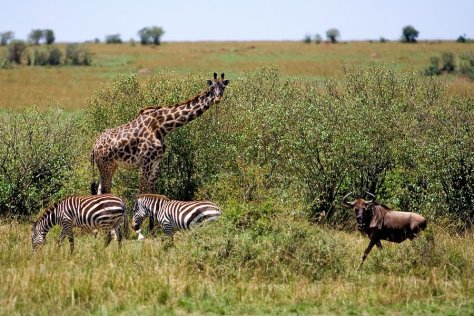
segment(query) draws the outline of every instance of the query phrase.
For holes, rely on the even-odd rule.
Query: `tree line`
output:
[[[403,27],[401,36],[400,41],[404,43],[417,43],[417,39],[419,34],[419,32],[416,28],[411,25],[406,25],[408,26]],[[331,28],[326,31],[327,42],[333,43],[333,44],[338,42],[340,38],[340,31],[336,28]],[[305,35],[303,42],[309,44],[314,40],[315,43],[318,44],[322,42],[322,36],[318,33],[312,38],[310,34]],[[456,40],[458,42],[462,42],[462,43],[470,41],[465,34],[459,36]],[[388,40],[381,36],[380,42],[385,42]]]

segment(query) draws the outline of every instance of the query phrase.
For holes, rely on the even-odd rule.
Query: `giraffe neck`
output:
[[[166,134],[176,128],[184,125],[188,123],[203,114],[215,102],[215,98],[212,87],[193,98],[183,103],[168,108],[164,115],[164,122],[161,127],[161,133]]]

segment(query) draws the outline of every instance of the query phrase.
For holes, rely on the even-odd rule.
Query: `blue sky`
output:
[[[325,38],[326,30],[333,27],[339,29],[342,40],[360,40],[386,38],[392,40],[399,40],[403,26],[411,24],[420,32],[419,39],[455,39],[464,32],[469,38],[474,38],[474,0],[453,0],[449,1],[433,0],[331,0],[321,1],[299,0],[236,0],[232,1],[200,0],[148,0],[144,1],[106,0],[85,0],[79,1],[57,0],[19,0],[2,2],[0,14],[0,32],[13,31],[17,39],[26,39],[32,29],[53,29],[57,42],[69,42],[91,40],[98,38],[104,41],[105,35],[118,33],[124,41],[137,37],[137,31],[146,26],[161,26],[165,31],[162,41],[241,40],[301,40],[307,34],[314,36],[317,32]]]

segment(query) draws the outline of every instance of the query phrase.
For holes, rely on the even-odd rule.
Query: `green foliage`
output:
[[[463,43],[467,42],[467,39],[466,34],[462,34],[464,35],[460,35],[456,40],[456,42]]]
[[[22,62],[23,57],[25,54],[27,50],[27,46],[25,42],[20,40],[13,40],[8,45],[5,51],[5,61],[8,63],[12,63],[21,64]]]
[[[334,28],[333,28],[326,30],[326,36],[329,41],[331,41],[331,43],[337,43],[339,36],[340,38],[340,33],[338,29]]]
[[[474,52],[466,52],[459,57],[460,62],[459,66],[459,70],[462,75],[465,75],[472,80],[474,80]]]
[[[303,43],[310,44],[311,42],[311,37],[308,33],[307,36],[306,34],[303,40]]]
[[[145,27],[139,30],[138,33],[142,45],[146,45],[151,43],[155,45],[160,45],[161,41],[161,38],[165,32],[164,31],[161,27],[156,26],[152,26],[150,27]]]
[[[61,63],[62,52],[58,47],[52,46],[48,46],[46,47],[37,47],[33,49],[32,56],[28,55],[28,65],[40,66],[51,65],[60,65]]]
[[[14,37],[14,32],[10,31],[8,31],[0,33],[0,45],[4,46],[8,44],[8,42],[12,40]]]
[[[43,30],[43,37],[45,38],[45,42],[48,46],[49,45],[53,44],[55,40],[55,36],[53,31],[50,29],[47,29]]]
[[[39,112],[35,107],[20,113],[5,113],[1,116],[0,133],[0,215],[26,215],[37,213],[41,207],[45,207],[49,202],[62,196],[62,189],[67,181],[68,176],[72,173],[74,164],[76,135],[76,126],[72,120],[65,118],[64,114],[59,111],[53,111]]]
[[[121,44],[122,42],[122,40],[120,34],[109,34],[111,35],[106,35],[105,39],[105,43],[108,44]]]
[[[40,41],[44,36],[43,30],[39,29],[34,29],[29,33],[28,37],[28,41],[33,44],[38,46]]]
[[[65,59],[64,63],[67,65],[82,65],[86,66],[91,65],[91,55],[87,47],[83,45],[75,44],[67,44],[65,50]]]
[[[448,214],[466,219],[471,218],[472,208],[469,204],[471,193],[470,180],[460,184],[454,180],[461,176],[470,179],[469,141],[459,145],[459,137],[440,127],[449,118],[458,133],[463,133],[463,139],[469,139],[472,132],[467,126],[472,114],[471,101],[467,99],[456,100],[448,98],[444,87],[438,81],[413,74],[402,74],[387,67],[358,68],[348,66],[343,80],[320,83],[290,79],[281,76],[275,68],[268,67],[246,75],[242,78],[232,78],[223,100],[190,124],[172,132],[165,140],[168,149],[160,167],[162,172],[158,182],[159,191],[172,197],[189,199],[194,196],[221,201],[244,201],[257,203],[272,200],[306,210],[309,218],[314,221],[325,220],[333,224],[344,223],[351,215],[340,206],[341,197],[348,192],[363,196],[367,191],[376,194],[379,199],[404,210],[416,210],[429,215]],[[119,78],[110,88],[100,91],[88,109],[88,125],[96,132],[125,123],[134,117],[142,107],[149,105],[171,105],[188,98],[205,89],[205,78],[190,76],[183,78],[173,73],[161,73],[141,86],[135,76]],[[133,195],[137,187],[137,170],[119,175],[114,185],[119,188],[132,188],[127,194]]]
[[[415,43],[417,42],[416,38],[418,37],[419,33],[412,25],[406,25],[402,30],[402,36],[401,41],[407,43]]]
[[[320,34],[316,34],[314,39],[316,44],[320,44],[322,42],[322,38]]]

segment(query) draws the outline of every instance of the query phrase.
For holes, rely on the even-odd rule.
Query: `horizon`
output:
[[[162,27],[165,32],[162,38],[162,42],[213,42],[226,41],[247,42],[270,41],[302,41],[307,34],[313,38],[318,33],[325,41],[327,29],[337,28],[341,34],[339,41],[343,42],[364,41],[374,41],[383,38],[389,41],[400,41],[403,26],[412,25],[419,31],[418,41],[456,40],[461,35],[471,39],[474,35],[468,33],[474,29],[471,12],[474,12],[474,1],[454,0],[449,3],[449,8],[442,0],[426,0],[416,1],[402,0],[395,3],[382,3],[377,0],[368,0],[361,3],[349,0],[340,0],[329,3],[319,3],[308,0],[296,0],[289,3],[283,0],[272,1],[266,0],[257,1],[241,0],[238,4],[226,5],[214,0],[203,0],[198,3],[190,0],[164,1],[157,2],[148,0],[133,4],[123,0],[92,2],[77,6],[57,0],[45,1],[26,0],[19,2],[8,2],[3,6],[4,12],[9,12],[0,21],[0,32],[13,31],[16,39],[26,40],[32,29],[52,29],[58,43],[85,42],[99,39],[102,43],[107,35],[119,34],[123,42],[139,39],[137,33],[140,28],[154,25]],[[445,12],[456,12],[449,15]]]

